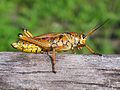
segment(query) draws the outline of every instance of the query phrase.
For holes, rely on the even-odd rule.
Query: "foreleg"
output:
[[[93,54],[101,56],[103,55],[99,53],[95,53],[94,50],[92,50],[89,46],[85,45],[86,48]]]

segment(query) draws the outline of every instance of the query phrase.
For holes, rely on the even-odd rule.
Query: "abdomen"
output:
[[[14,43],[13,42],[12,47],[24,52],[31,53],[41,53],[42,51],[42,49],[38,46],[34,44],[28,43],[30,42],[22,41],[18,41],[17,43]]]

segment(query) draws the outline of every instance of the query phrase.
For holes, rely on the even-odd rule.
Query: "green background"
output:
[[[81,32],[86,34],[88,32],[92,29],[97,25],[98,26],[102,21],[103,23],[106,19],[110,19],[108,23],[107,23],[96,32],[87,40],[87,44],[97,52],[109,54],[120,53],[120,0],[0,0],[0,51],[18,51],[14,49],[13,49],[10,44],[16,41],[18,37],[18,33],[22,32],[21,27],[25,27],[29,29],[33,34],[34,35],[39,35],[44,33],[55,32],[72,32],[70,31],[81,33]],[[84,49],[79,52],[81,53],[90,53],[85,48]]]

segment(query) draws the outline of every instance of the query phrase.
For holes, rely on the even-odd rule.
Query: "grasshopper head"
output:
[[[80,44],[85,45],[86,41],[87,37],[86,39],[84,34],[80,34]]]

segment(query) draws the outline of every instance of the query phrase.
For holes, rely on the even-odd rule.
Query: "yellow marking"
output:
[[[33,48],[32,51],[34,53],[36,53],[37,48]]]
[[[33,35],[26,29],[24,29],[24,35],[28,37],[31,37],[32,39]]]
[[[56,44],[52,44],[52,47],[56,47],[57,45]]]
[[[28,33],[27,34],[26,30],[24,30],[24,35],[27,35],[25,36],[30,37]]]
[[[59,42],[57,42],[58,47],[59,46],[63,46],[63,44],[60,40]]]
[[[32,37],[34,36],[28,31],[26,31],[29,36]]]
[[[33,50],[31,49],[23,49],[23,52],[25,52],[29,53]]]
[[[64,34],[68,40],[70,43],[71,41],[71,40],[69,36],[65,34]]]
[[[37,53],[43,52],[41,51],[42,49],[38,47],[37,50],[36,54]]]
[[[66,34],[64,34],[70,43],[74,44],[74,37]]]

